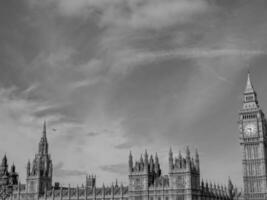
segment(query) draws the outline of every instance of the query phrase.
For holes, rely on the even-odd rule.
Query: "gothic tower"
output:
[[[12,170],[8,171],[8,167],[7,158],[5,154],[4,157],[0,166],[0,186],[4,186],[2,185],[9,186],[13,186],[18,184],[18,175],[16,171],[14,163],[11,167],[11,169]]]
[[[96,175],[87,175],[86,178],[86,187],[89,188],[95,188],[96,186]]]
[[[46,134],[46,123],[44,122],[43,128],[43,132],[39,145],[38,153],[36,154],[34,159],[32,163],[28,162],[27,167],[26,181],[27,191],[29,193],[37,193],[38,195],[43,194],[45,190],[47,190],[51,189],[52,185],[52,173],[53,169],[52,162],[50,155],[49,153],[48,155],[48,144]]]
[[[153,158],[152,154],[149,159],[149,156],[146,150],[144,156],[144,159],[142,155],[141,154],[140,160],[135,162],[135,165],[133,162],[133,158],[131,153],[130,152],[129,159],[129,194],[128,199],[131,200],[148,200],[149,198],[149,189],[161,175],[161,170],[157,153],[154,158]]]
[[[171,199],[173,200],[177,199],[192,200],[198,200],[200,197],[200,170],[199,155],[197,149],[195,154],[195,158],[191,157],[189,147],[188,148],[187,146],[186,151],[184,158],[181,153],[180,151],[178,157],[174,158],[173,155],[172,149],[170,149],[169,154],[169,173],[170,189],[175,190],[180,192],[174,194]]]
[[[267,161],[267,149],[266,120],[264,114],[261,109],[258,102],[257,95],[252,85],[250,78],[250,74],[248,74],[247,82],[246,87],[243,94],[243,106],[239,114],[240,141],[243,153],[243,158],[242,162],[243,166],[244,197],[245,200],[260,200],[267,199],[267,171],[266,167]]]

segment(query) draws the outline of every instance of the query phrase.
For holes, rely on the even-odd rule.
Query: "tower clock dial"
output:
[[[248,136],[254,136],[256,134],[257,130],[257,128],[255,124],[253,123],[249,123],[251,124],[247,124],[244,129],[245,135]]]

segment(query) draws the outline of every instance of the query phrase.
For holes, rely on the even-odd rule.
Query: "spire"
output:
[[[150,172],[153,172],[154,170],[154,162],[152,154],[150,157],[150,166],[149,164],[150,168]]]
[[[173,154],[172,149],[170,146],[169,155],[169,170],[170,172],[173,168]]]
[[[2,167],[8,168],[7,167],[7,159],[6,154],[5,154],[2,160]]]
[[[254,109],[259,108],[259,106],[256,92],[253,87],[252,82],[251,84],[250,72],[248,72],[246,87],[244,91],[243,100],[243,109]]]
[[[143,172],[144,166],[144,162],[142,154],[141,153],[140,162],[140,167]]]
[[[155,171],[157,176],[159,177],[161,173],[159,162],[158,156],[156,152],[155,159]]]
[[[148,172],[148,155],[147,150],[145,150],[144,159],[144,168],[145,172]]]
[[[14,173],[15,173],[16,169],[14,163],[13,163],[11,167],[11,172]]]
[[[250,76],[250,72],[248,71],[247,81],[246,86],[244,93],[254,93],[254,89],[251,82]]]
[[[46,121],[44,121],[43,126],[43,138],[47,139],[46,138]]]
[[[31,166],[30,159],[27,164],[27,176],[30,176],[30,172],[31,174],[30,169],[31,171],[30,166]]]
[[[199,161],[200,163],[199,159],[199,154],[197,148],[195,153],[195,157],[196,167],[198,171],[200,167],[200,165]]]
[[[118,187],[118,180],[116,179],[115,183],[115,187]]]
[[[48,144],[46,134],[46,121],[44,121],[43,126],[43,133],[41,139],[39,143],[39,154],[47,154],[48,152]]]
[[[190,159],[190,153],[189,146],[187,146],[186,149],[186,158],[189,159]]]
[[[158,158],[157,152],[156,151],[155,158],[155,163],[159,163]]]
[[[173,155],[172,148],[170,146],[169,155],[169,159],[173,159]]]
[[[155,168],[158,168],[159,166],[159,162],[157,152],[155,155]]]
[[[3,158],[2,163],[7,163],[7,160],[6,153]]]
[[[232,198],[234,189],[234,187],[230,178],[229,176],[228,178],[228,193],[231,198]]]
[[[131,151],[130,150],[129,157],[129,172],[131,173],[132,172],[133,164],[133,159]]]
[[[144,153],[145,160],[145,164],[148,164],[148,154],[146,149],[145,151],[145,155]]]

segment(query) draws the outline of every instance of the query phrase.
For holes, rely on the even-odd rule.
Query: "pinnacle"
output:
[[[43,134],[46,134],[46,121],[44,121],[43,126]]]
[[[46,119],[43,123],[43,131],[42,138],[45,140],[47,140],[46,131]]]
[[[246,84],[245,93],[253,93],[254,91],[251,81],[250,76],[250,72],[248,72],[247,83]]]

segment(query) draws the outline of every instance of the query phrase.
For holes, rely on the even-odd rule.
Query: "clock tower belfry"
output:
[[[243,105],[239,115],[240,142],[242,148],[243,154],[243,158],[242,162],[243,168],[244,195],[244,200],[260,200],[267,199],[267,168],[266,170],[267,162],[267,135],[266,131],[267,129],[266,120],[264,114],[261,109],[258,102],[257,95],[252,85],[250,78],[250,74],[248,73],[247,83],[243,95]]]

